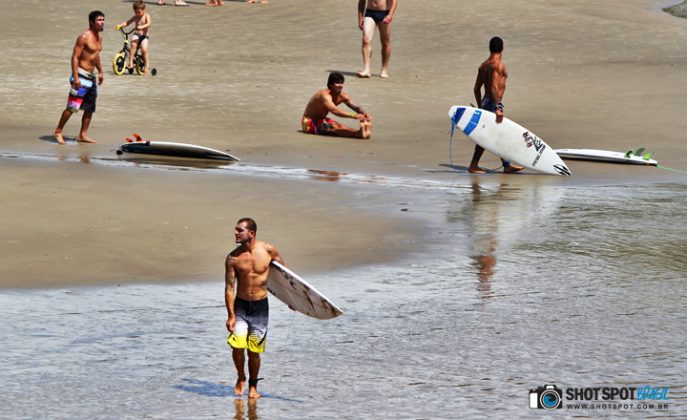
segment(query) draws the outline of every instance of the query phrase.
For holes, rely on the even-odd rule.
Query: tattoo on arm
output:
[[[236,281],[236,276],[234,267],[235,261],[234,257],[228,256],[225,265],[225,304],[229,315],[233,315],[234,303],[234,289]]]

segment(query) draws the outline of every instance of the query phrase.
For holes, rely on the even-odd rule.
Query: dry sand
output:
[[[360,67],[360,33],[356,24],[354,3],[339,0],[273,1],[267,6],[227,1],[225,7],[209,8],[196,1],[186,8],[147,4],[152,17],[151,58],[157,77],[115,76],[110,62],[123,40],[111,27],[131,15],[131,2],[107,0],[97,3],[72,0],[56,2],[11,0],[0,3],[0,24],[6,41],[0,86],[4,106],[0,119],[0,153],[46,156],[39,160],[0,158],[0,189],[3,199],[0,214],[0,287],[23,287],[85,283],[222,279],[222,257],[232,246],[232,225],[239,216],[252,215],[259,221],[259,237],[279,245],[291,266],[303,271],[324,270],[396,258],[429,236],[418,218],[397,212],[397,197],[331,183],[298,182],[213,174],[156,171],[83,164],[78,159],[114,157],[114,149],[134,131],[154,140],[185,141],[228,151],[253,164],[471,183],[474,178],[460,170],[469,160],[473,146],[461,137],[452,158],[460,172],[447,172],[449,122],[446,114],[450,105],[473,102],[472,91],[476,67],[487,55],[487,40],[495,34],[505,39],[504,59],[510,72],[506,97],[506,115],[534,131],[555,148],[596,148],[622,151],[645,145],[664,166],[687,170],[683,112],[687,63],[687,21],[660,11],[662,4],[649,0],[469,2],[460,0],[400,1],[393,27],[393,53],[389,80],[354,78]],[[96,7],[106,14],[107,27],[102,58],[105,75],[90,133],[99,144],[58,146],[50,138],[67,98],[70,54],[77,34],[87,28],[87,14]],[[331,69],[348,75],[345,89],[374,116],[372,141],[323,138],[299,133],[299,118],[310,95],[323,86]],[[685,176],[657,169],[570,162],[575,177],[549,179],[559,185],[600,182],[685,182]],[[507,182],[540,183],[540,176],[510,176]],[[65,135],[77,135],[80,113],[67,124]],[[478,177],[478,182],[502,182],[504,175]],[[373,69],[379,66],[378,35],[374,41]],[[496,168],[498,160],[486,153],[482,164]]]

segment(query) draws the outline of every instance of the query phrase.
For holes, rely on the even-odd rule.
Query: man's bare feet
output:
[[[369,73],[369,69],[368,71],[360,71],[356,73],[357,77],[362,78],[370,78],[371,76],[370,71]]]
[[[250,4],[255,3],[256,3],[257,0],[246,0],[246,3]]]
[[[166,4],[165,0],[158,0],[158,3],[156,4],[160,5],[164,5]]]
[[[488,172],[488,171],[480,167],[472,167],[472,166],[468,168],[468,172],[470,173],[477,174],[484,174]]]
[[[54,134],[54,138],[55,138],[58,144],[63,145],[65,144],[65,141],[61,132],[55,132]]]
[[[238,397],[239,396],[243,395],[246,381],[245,378],[242,379],[238,378],[235,387],[235,393]]]
[[[261,397],[261,396],[257,391],[257,387],[251,386],[249,388],[249,399],[257,399]]]
[[[85,143],[96,143],[96,140],[84,135],[79,135],[81,136],[76,137],[76,139],[78,142]]]
[[[190,6],[187,3],[182,0],[175,0],[175,6]]]
[[[524,167],[518,165],[510,164],[509,165],[504,167],[504,173],[514,173],[520,171],[524,169]]]
[[[380,72],[380,78],[381,78],[385,79],[389,77],[388,72],[386,69],[382,69]]]
[[[360,123],[361,127],[361,131],[360,129],[361,135],[361,139],[368,139],[371,137],[371,133],[372,125],[370,122],[362,122]]]

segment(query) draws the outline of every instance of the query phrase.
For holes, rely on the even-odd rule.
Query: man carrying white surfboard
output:
[[[479,66],[474,88],[474,93],[476,101],[480,108],[496,113],[496,123],[502,123],[504,116],[504,107],[502,101],[506,86],[506,82],[508,75],[505,65],[502,60],[503,44],[503,40],[496,36],[491,39],[489,44],[490,56]],[[479,161],[484,151],[484,148],[476,144],[472,159],[468,171],[471,173],[482,174],[488,172],[479,166]],[[504,173],[510,173],[519,171],[525,168],[501,159],[503,163]],[[482,98],[482,89],[483,85],[485,89],[484,96]]]
[[[244,368],[246,350],[248,355],[249,385],[249,398],[255,399],[260,397],[257,386],[261,360],[260,355],[265,349],[269,310],[267,298],[268,275],[271,261],[274,260],[282,264],[284,263],[276,247],[268,243],[256,239],[257,226],[252,218],[242,218],[237,223],[235,229],[235,240],[238,245],[225,259],[225,302],[228,314],[226,326],[230,333],[227,342],[232,348],[232,357],[238,376],[234,392],[239,396],[244,393],[246,380]]]

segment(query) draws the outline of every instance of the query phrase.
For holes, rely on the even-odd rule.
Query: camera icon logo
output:
[[[562,391],[554,385],[545,385],[529,391],[529,408],[548,409],[550,410],[562,408]]]

